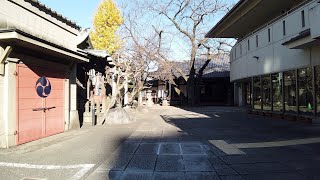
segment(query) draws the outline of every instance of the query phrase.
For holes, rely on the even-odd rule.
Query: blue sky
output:
[[[101,0],[38,0],[47,6],[61,14],[66,17],[74,21],[83,28],[87,28],[91,26],[94,13],[99,4]]]
[[[66,17],[74,21],[83,28],[87,28],[91,27],[94,14],[101,0],[38,0],[50,8],[56,11]],[[120,5],[124,2],[126,2],[126,0],[116,0],[115,2],[119,5]]]
[[[92,20],[95,12],[99,4],[103,0],[38,0],[42,3],[54,10],[73,21],[74,21],[83,28],[90,28],[92,25]],[[172,45],[171,49],[175,49],[172,55],[173,59],[180,59],[180,60],[184,59],[189,58],[189,56],[186,49],[180,47],[185,47],[185,43],[182,39],[172,38]],[[130,6],[135,6],[135,0],[115,0],[118,6],[118,7],[122,7],[126,4]],[[209,24],[210,28],[216,23],[218,19],[214,19],[210,25]],[[239,0],[224,0],[229,3],[234,3]],[[210,30],[208,27],[206,31]]]

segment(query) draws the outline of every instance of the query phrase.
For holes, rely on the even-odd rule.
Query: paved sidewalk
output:
[[[283,145],[282,140],[301,139],[296,142],[304,142],[303,138],[320,137],[319,127],[313,125],[249,116],[242,109],[223,107],[209,107],[182,109],[172,107],[165,109],[157,109],[149,112],[146,120],[137,127],[136,131],[91,174],[87,179],[223,179],[307,179],[320,178],[320,167],[314,165],[320,163],[320,146],[319,142]],[[242,154],[230,155],[211,143],[211,140],[220,140],[230,144],[255,143],[270,141],[279,141],[279,147],[241,148]]]

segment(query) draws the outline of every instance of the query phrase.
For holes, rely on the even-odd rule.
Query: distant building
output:
[[[290,116],[296,118],[311,118],[320,115],[320,39],[320,4],[318,0],[283,0],[279,1],[273,0],[251,0],[253,1],[240,0],[222,19],[221,21],[208,32],[206,36],[212,38],[236,38],[237,42],[232,49],[230,54],[231,62],[231,81],[236,85],[234,86],[235,102],[240,106],[247,106],[255,112],[261,114],[285,117]]]
[[[197,74],[198,81],[195,81],[198,83],[195,90],[195,93],[199,93],[198,99],[195,100],[198,105],[233,105],[233,86],[230,82],[230,62],[228,56],[224,54],[211,60],[203,72],[202,78],[199,78],[199,70],[203,65],[207,59],[202,58],[198,58],[195,63],[195,67]],[[176,72],[173,69],[173,72],[176,77],[175,82],[181,92],[180,91],[180,95],[176,92],[173,86],[168,83],[156,80],[150,81],[152,85],[151,89],[154,93],[155,102],[160,102],[158,100],[162,98],[167,95],[171,105],[182,105],[187,103],[187,98],[188,94],[187,89],[187,82],[183,78],[180,73]],[[189,75],[189,65],[187,61],[183,61],[181,62],[172,62],[182,70],[184,74]]]

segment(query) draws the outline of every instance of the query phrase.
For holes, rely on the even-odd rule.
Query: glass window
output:
[[[283,99],[282,92],[282,77],[283,79],[282,73],[278,73],[276,74],[272,74],[271,79],[272,77],[272,87],[273,105],[273,111],[278,112],[282,112],[283,108],[283,106],[282,101],[283,103],[282,97]]]
[[[286,21],[283,21],[283,34],[285,37],[286,33]]]
[[[266,76],[262,76],[262,88],[263,92],[262,97],[263,106],[263,110],[270,111],[271,111],[271,88],[270,75],[264,75]]]
[[[251,91],[252,93],[251,83],[246,83],[246,105],[251,105],[252,94]]]
[[[256,35],[256,46],[257,48],[259,44],[258,39],[258,35]]]
[[[253,89],[253,97],[254,109],[262,110],[261,109],[261,86],[260,77],[254,77],[253,82],[254,82]]]
[[[306,68],[298,70],[298,82],[299,92],[298,90],[299,96],[299,113],[304,114],[312,115],[313,113],[313,97],[312,72],[311,68]]]
[[[305,26],[305,14],[303,9],[301,12],[302,28],[306,27]]]
[[[271,42],[271,31],[269,27],[268,32],[268,42]]]
[[[250,40],[248,39],[247,41],[248,51],[250,51]]]
[[[284,96],[285,112],[294,113],[296,112],[297,105],[296,102],[296,79],[295,70],[290,71],[284,72]]]

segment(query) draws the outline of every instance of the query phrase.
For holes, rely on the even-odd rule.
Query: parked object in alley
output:
[[[148,108],[147,108],[143,106],[138,106],[137,109],[138,112],[143,113],[148,113],[149,112]]]
[[[110,109],[105,117],[105,123],[103,123],[107,125],[114,124],[126,124],[130,123],[135,122],[135,119],[132,119],[129,115],[125,109],[121,108],[112,108],[114,109]]]

